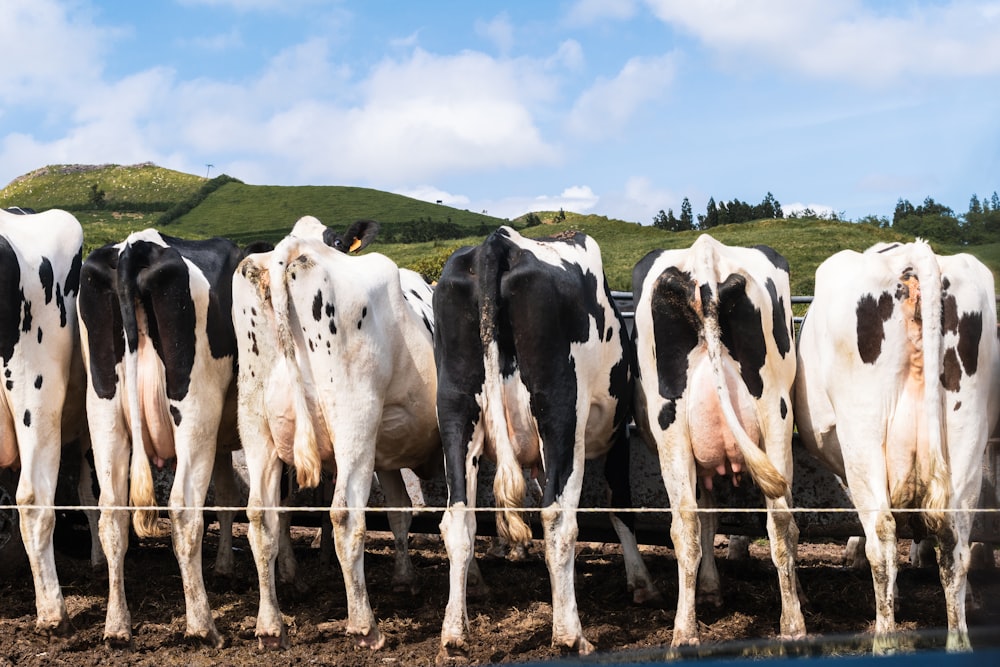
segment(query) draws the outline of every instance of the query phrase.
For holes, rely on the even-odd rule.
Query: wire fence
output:
[[[524,513],[536,513],[544,510],[590,514],[608,513],[659,514],[671,512],[671,507],[641,507],[623,508],[601,507],[557,507],[553,508],[537,507],[457,506],[414,506],[410,507],[362,506],[302,506],[298,505],[264,506],[241,505],[237,506],[219,506],[211,505],[195,506],[67,505],[8,504],[0,506],[0,511],[25,509],[67,511],[178,511],[197,510],[215,512],[244,512],[248,510],[277,512],[281,513],[361,511],[379,513],[402,512],[415,513],[439,513],[447,511],[484,513],[515,512]],[[794,507],[775,511],[792,513],[849,514],[879,513],[888,511],[894,514],[924,514],[929,510],[921,508],[825,508]],[[678,510],[687,513],[742,514],[754,514],[770,511],[765,507],[719,507],[705,508],[691,507]],[[935,511],[947,514],[1000,514],[1000,508],[947,508]]]

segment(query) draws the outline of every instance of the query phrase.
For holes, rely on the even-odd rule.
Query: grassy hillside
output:
[[[400,264],[436,279],[446,259],[457,247],[480,243],[488,232],[508,221],[367,188],[331,186],[254,186],[235,181],[225,183],[200,200],[198,194],[208,179],[144,164],[129,166],[106,165],[95,167],[68,165],[47,167],[18,178],[0,192],[0,206],[22,205],[41,210],[56,207],[71,209],[84,227],[87,252],[103,244],[120,241],[131,232],[152,226],[172,235],[190,238],[227,237],[241,244],[254,240],[279,241],[301,215],[313,214],[328,225],[341,230],[358,218],[373,218],[383,224],[383,238],[372,246],[372,251],[382,252]],[[710,234],[725,244],[741,246],[768,244],[787,258],[790,264],[793,294],[812,294],[815,268],[825,259],[843,248],[862,250],[879,241],[911,240],[894,232],[859,224],[810,219],[762,220],[763,221],[714,228]],[[615,290],[631,290],[631,269],[648,251],[689,247],[701,232],[668,232],[648,226],[599,216],[536,211],[543,224],[521,230],[528,236],[540,237],[572,228],[593,236],[601,246],[609,284]],[[413,221],[454,228],[461,237],[414,243],[390,243],[385,240]],[[1000,243],[967,248],[943,246],[934,248],[945,255],[967,250],[981,259],[1000,277]],[[158,222],[166,207],[198,202],[189,212],[165,226]],[[93,183],[106,192],[105,207],[95,210],[87,208]],[[525,226],[522,218],[509,222],[517,228]]]
[[[106,211],[122,210],[123,206],[134,209],[165,210],[171,205],[189,197],[205,182],[204,178],[159,167],[151,163],[133,165],[53,165],[36,170],[16,179],[0,191],[0,207],[17,206],[39,209],[60,208],[77,211],[89,208],[93,185],[104,192]]]
[[[387,225],[423,220],[453,224],[476,233],[483,224],[491,228],[503,223],[497,218],[368,188],[336,186],[257,186],[234,182],[222,187],[189,213],[168,226],[167,232],[182,236],[224,236],[240,243],[256,240],[277,241],[284,237],[299,218],[305,215],[314,215],[327,225],[341,230],[357,219],[370,218]]]

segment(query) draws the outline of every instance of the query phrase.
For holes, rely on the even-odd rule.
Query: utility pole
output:
[[[210,177],[209,176],[210,169],[214,167],[214,164],[206,164],[206,178]]]

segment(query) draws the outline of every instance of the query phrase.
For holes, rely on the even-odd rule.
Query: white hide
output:
[[[661,472],[670,502],[671,534],[678,560],[679,588],[672,643],[676,646],[699,643],[695,608],[696,596],[721,606],[721,586],[712,547],[719,517],[713,512],[694,513],[694,509],[714,509],[711,474],[749,471],[765,493],[767,529],[781,594],[780,635],[792,638],[805,636],[805,625],[798,598],[795,565],[798,530],[791,513],[792,437],[791,395],[796,359],[790,348],[782,357],[772,332],[772,303],[764,284],[770,278],[784,303],[788,338],[791,342],[789,277],[757,249],[729,247],[704,234],[688,249],[662,251],[635,290],[641,293],[635,307],[636,356],[641,375],[636,387],[636,422],[647,441],[658,453]],[[675,401],[675,420],[665,429],[660,427],[658,416],[666,401],[660,394],[657,355],[681,354],[681,350],[655,349],[652,303],[656,282],[670,266],[689,274],[695,285],[695,298],[701,299],[700,285],[709,285],[717,303],[717,286],[733,273],[746,277],[746,295],[759,311],[767,351],[761,372],[764,393],[756,400],[740,378],[740,367],[721,343],[718,320],[705,322],[705,304],[693,304],[701,318],[698,344],[687,353],[687,375],[683,382],[683,395]],[[699,462],[713,461],[707,473],[697,472]],[[712,358],[718,357],[718,371]]]
[[[39,631],[62,633],[68,629],[68,617],[55,566],[52,542],[55,514],[51,507],[54,501],[62,444],[84,432],[85,416],[73,404],[82,404],[82,378],[71,377],[72,371],[83,371],[72,359],[78,354],[78,343],[75,287],[68,295],[66,281],[75,259],[78,263],[83,243],[82,228],[73,215],[59,209],[31,215],[17,215],[0,210],[0,235],[7,239],[16,254],[20,271],[20,288],[30,308],[30,331],[14,323],[3,324],[18,329],[20,337],[4,367],[3,387],[0,392],[0,459],[6,464],[20,464],[21,472],[16,495],[23,543],[29,559],[34,582],[37,614],[36,627]],[[52,291],[47,299],[38,271],[45,261],[49,263],[53,277]],[[72,423],[64,423],[64,405],[68,414],[72,410]]]
[[[997,416],[1000,373],[993,276],[988,269],[971,255],[935,256],[925,242],[875,247],[862,254],[847,250],[830,257],[817,269],[815,296],[800,334],[795,413],[803,443],[847,483],[864,530],[867,560],[871,563],[876,601],[875,652],[892,651],[896,647],[894,609],[897,567],[896,520],[891,510],[899,506],[920,507],[942,546],[939,564],[947,608],[949,650],[969,649],[965,610],[971,514],[963,511],[977,507],[980,493],[984,448]],[[957,317],[981,313],[981,336],[973,350],[977,367],[971,377],[968,357],[958,359],[962,372],[958,389],[944,387],[939,379],[946,373],[946,351],[958,345],[958,334],[943,326],[941,295],[955,299]],[[867,294],[877,301],[883,293],[892,306],[880,328],[885,338],[858,340],[858,303]],[[880,343],[877,359],[862,360],[858,347]]]
[[[280,506],[281,461],[296,466],[301,484],[318,480],[320,465],[336,471],[331,517],[348,599],[347,631],[361,645],[377,650],[384,641],[368,600],[363,567],[365,525],[364,512],[375,470],[391,507],[411,504],[398,469],[423,465],[441,453],[434,408],[436,382],[431,335],[418,294],[429,303],[430,288],[415,274],[401,270],[379,253],[353,257],[322,244],[323,225],[308,216],[272,252],[248,256],[234,275],[234,314],[239,350],[239,429],[246,453],[250,487],[248,506],[249,532],[260,583],[260,604],[255,631],[262,645],[287,645],[287,637],[278,607],[275,579],[279,524],[277,513],[259,508]],[[391,513],[389,519],[397,541],[397,585],[411,585],[413,574],[405,544],[410,513]]]

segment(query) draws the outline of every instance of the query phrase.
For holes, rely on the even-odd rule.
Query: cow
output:
[[[54,209],[35,214],[0,212],[0,354],[3,364],[3,388],[0,392],[0,467],[20,467],[20,476],[16,493],[22,539],[32,571],[36,600],[36,630],[42,633],[65,634],[71,629],[55,566],[52,537],[55,523],[54,503],[62,446],[82,436],[86,422],[83,399],[85,379],[80,361],[76,304],[79,288],[83,242],[82,227],[71,213]]]
[[[971,515],[979,500],[985,447],[998,413],[1000,354],[997,341],[993,274],[971,255],[938,256],[920,239],[910,243],[878,244],[862,253],[844,250],[825,260],[816,271],[815,296],[800,331],[794,412],[803,444],[847,484],[865,535],[865,551],[872,570],[876,615],[873,651],[879,653],[895,650],[894,593],[897,571],[896,521],[908,519],[918,538],[923,534],[935,536],[940,546],[939,569],[946,600],[949,650],[969,650],[965,608]],[[893,510],[912,510],[897,517]]]
[[[95,249],[83,263],[78,305],[83,353],[88,379],[86,402],[94,460],[100,488],[99,537],[108,561],[109,595],[104,638],[111,645],[131,645],[131,619],[125,595],[123,567],[128,544],[128,503],[134,506],[133,525],[140,538],[159,534],[150,461],[161,467],[174,458],[177,465],[168,503],[173,546],[180,568],[185,595],[187,635],[217,648],[225,643],[214,624],[204,584],[201,559],[204,502],[213,470],[225,471],[231,449],[238,448],[235,402],[236,345],[231,316],[232,274],[243,255],[235,245],[225,239],[183,240],[149,229],[130,234],[123,242]],[[231,513],[221,512],[219,568],[232,570]],[[216,476],[216,501],[224,506],[236,503],[231,475]]]
[[[695,597],[721,606],[721,588],[712,545],[718,523],[712,488],[726,477],[737,486],[747,473],[764,494],[772,559],[777,569],[781,600],[780,634],[793,639],[805,635],[795,568],[798,529],[791,512],[793,418],[790,399],[795,372],[788,262],[766,245],[752,248],[728,247],[704,233],[687,249],[652,251],[636,264],[631,278],[635,302],[634,339],[637,360],[636,423],[645,440],[657,453],[671,511],[670,533],[677,558],[679,585],[672,646],[699,644]]]
[[[243,261],[233,278],[233,313],[239,349],[239,431],[244,445],[249,475],[248,533],[258,574],[261,595],[255,633],[262,648],[288,646],[287,633],[279,611],[273,569],[280,550],[278,511],[282,464],[293,465],[299,487],[316,487],[324,468],[336,473],[330,517],[348,598],[347,632],[359,646],[378,650],[385,640],[370,606],[364,576],[365,507],[376,471],[389,507],[409,508],[410,502],[399,470],[407,467],[426,476],[441,466],[440,443],[435,415],[436,376],[433,355],[430,287],[417,273],[399,268],[381,253],[354,255],[369,243],[378,227],[360,220],[342,237],[312,216],[302,217],[272,252],[252,255]],[[414,575],[405,542],[411,516],[408,511],[388,512],[397,552],[394,586],[412,586]]]
[[[444,452],[448,498],[440,528],[450,561],[450,591],[443,624],[439,662],[461,658],[467,653],[466,587],[476,532],[475,504],[480,457],[487,456],[497,462],[494,493],[498,507],[509,508],[496,514],[498,534],[514,547],[531,539],[530,529],[518,511],[525,496],[524,467],[542,478],[541,516],[552,591],[552,643],[586,655],[594,649],[582,632],[574,588],[574,553],[577,531],[576,511],[581,493],[585,460],[605,455],[614,508],[630,505],[628,482],[628,430],[632,384],[632,356],[625,325],[608,288],[597,242],[580,232],[541,240],[527,239],[511,228],[503,225],[479,246],[459,249],[448,258],[434,292],[435,358],[438,374],[437,411]],[[622,542],[628,583],[637,602],[659,596],[638,551],[634,533],[615,515],[611,521]]]

